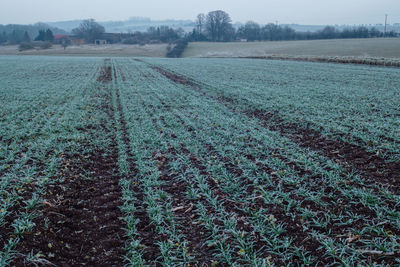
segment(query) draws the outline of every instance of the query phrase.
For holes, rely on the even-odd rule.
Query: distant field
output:
[[[138,45],[127,45],[117,44],[115,45],[105,45],[101,46],[89,45],[73,46],[67,47],[66,51],[59,45],[54,45],[51,49],[43,50],[32,50],[21,52],[18,51],[18,46],[0,46],[0,55],[46,55],[89,56],[125,56],[148,57],[164,57],[166,53],[167,49],[167,44],[156,44],[140,46]]]
[[[189,43],[182,57],[266,57],[280,59],[297,59],[306,60],[334,58],[346,59],[347,62],[341,63],[359,63],[352,61],[369,60],[390,59],[400,65],[400,38],[391,38],[381,39],[341,39],[329,40],[262,42],[237,42],[223,43],[199,42]],[[116,44],[102,46],[88,45],[74,46],[68,47],[65,51],[60,45],[54,45],[51,49],[43,50],[32,50],[21,52],[18,51],[18,46],[0,46],[0,55],[43,55],[66,56],[93,56],[116,57],[124,56],[139,57],[165,57],[167,49],[167,44],[156,44],[140,46],[138,45],[129,45]]]
[[[338,56],[341,57],[369,57],[400,58],[400,38],[391,38],[383,39],[346,39],[324,40],[298,41],[253,42],[210,43],[208,42],[202,42],[190,43],[182,57],[260,57],[274,55],[303,56],[332,57]]]

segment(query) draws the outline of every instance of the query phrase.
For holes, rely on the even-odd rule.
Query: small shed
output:
[[[96,39],[94,43],[96,44],[94,45],[106,45],[107,44],[107,40],[101,39]]]

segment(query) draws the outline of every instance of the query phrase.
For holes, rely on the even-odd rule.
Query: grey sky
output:
[[[122,0],[0,0],[0,24],[7,24],[11,23],[20,24],[34,23],[40,21],[54,21],[78,19],[93,18],[99,21],[112,20],[124,20],[134,16],[149,17],[153,19],[193,19],[199,13],[206,13],[213,10],[221,9],[229,13],[234,22],[238,21],[243,22],[251,20],[261,23],[280,21],[280,23],[317,24],[368,24],[383,23],[385,13],[389,14],[389,23],[400,23],[400,0],[246,0]]]

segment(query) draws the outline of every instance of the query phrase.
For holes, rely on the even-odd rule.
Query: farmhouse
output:
[[[70,36],[71,44],[74,45],[82,45],[86,43],[84,39],[80,38],[78,38]]]
[[[64,42],[68,42],[69,40],[69,39],[68,35],[54,35],[54,38],[53,43],[56,44],[62,44]]]

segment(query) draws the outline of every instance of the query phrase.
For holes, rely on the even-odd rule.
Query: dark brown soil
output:
[[[42,215],[35,221],[36,225],[34,232],[26,234],[19,244],[18,250],[24,254],[31,251],[41,252],[48,261],[59,266],[89,265],[94,266],[118,266],[123,263],[124,233],[123,227],[122,214],[119,208],[122,204],[116,165],[116,148],[111,148],[109,152],[99,151],[89,154],[77,154],[70,156],[65,155],[63,166],[60,175],[64,182],[48,186],[42,205]],[[23,259],[18,259],[13,263],[17,266],[23,265]]]
[[[180,84],[192,86],[197,86],[197,84],[191,81],[184,77],[171,72],[164,69],[160,67],[156,66],[151,66],[151,68],[158,72],[172,81]]]
[[[98,82],[104,82],[102,83],[111,82],[112,80],[112,70],[111,66],[105,66],[107,65],[103,66],[97,79]]]

